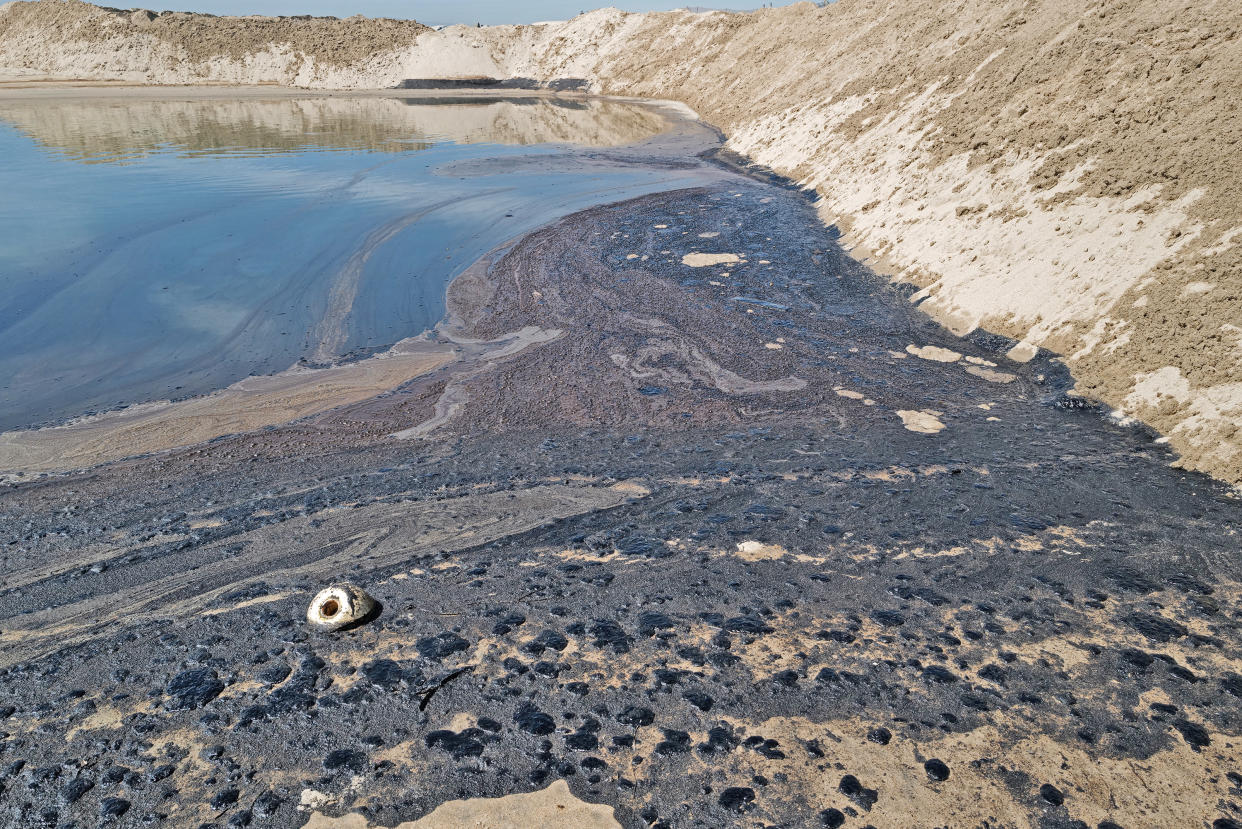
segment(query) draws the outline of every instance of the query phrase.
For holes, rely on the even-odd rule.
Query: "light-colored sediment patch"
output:
[[[771,380],[751,380],[721,366],[705,353],[699,346],[680,340],[661,340],[651,339],[631,357],[621,353],[610,353],[610,359],[618,368],[627,369],[631,377],[649,382],[654,381],[678,385],[686,385],[697,381],[709,384],[726,394],[755,394],[798,391],[806,388],[807,382],[793,375]],[[668,366],[670,356],[680,365]],[[660,322],[658,329],[662,330],[667,327]]]
[[[75,725],[66,732],[65,738],[66,742],[72,741],[79,733],[100,730],[113,730],[121,727],[124,717],[133,712],[107,707],[98,710]]]
[[[737,544],[735,555],[739,558],[748,561],[762,561],[777,560],[786,556],[789,552],[784,547],[774,544],[769,544],[753,540],[747,540]]]
[[[694,252],[683,255],[681,264],[691,267],[702,267],[737,263],[741,261],[738,255],[731,253],[713,253]]]
[[[907,430],[924,434],[936,434],[945,428],[945,424],[938,419],[940,413],[928,410],[899,410],[894,412],[902,419],[903,425]]]
[[[575,797],[564,780],[558,780],[546,789],[528,794],[517,794],[496,798],[473,798],[443,803],[425,817],[415,821],[402,823],[392,829],[531,829],[538,827],[549,829],[621,829],[621,825],[614,817],[612,808],[605,805],[588,803]],[[315,811],[305,825],[305,829],[380,829],[361,815],[355,814],[333,819]]]
[[[970,365],[965,368],[966,372],[993,383],[1008,384],[1016,379],[1016,375],[1010,373],[993,370],[976,365]]]
[[[337,798],[330,794],[309,788],[301,791],[299,798],[298,808],[302,811],[321,808],[335,802]]]
[[[251,607],[277,602],[289,597],[294,594],[287,592],[281,592],[242,601],[223,607],[209,609],[204,611],[202,615],[207,616],[217,615]]]
[[[81,419],[60,427],[0,433],[0,471],[35,473],[82,468],[127,457],[201,443],[224,435],[246,432],[295,420],[370,398],[449,363],[454,357],[453,348],[417,338],[403,341],[384,353],[355,363],[319,369],[295,368],[277,375],[249,377],[213,394],[178,402],[151,403]]]
[[[640,497],[644,497],[652,493],[649,487],[637,481],[631,480],[622,482],[615,484],[610,488],[614,491],[628,495]]]
[[[932,345],[918,346],[911,344],[905,349],[908,353],[926,360],[945,363],[954,363],[962,358],[962,354],[953,350]]]

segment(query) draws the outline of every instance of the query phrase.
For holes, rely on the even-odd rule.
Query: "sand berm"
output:
[[[1236,163],[1242,131],[1242,5],[1232,0],[844,0],[822,7],[808,3],[745,14],[683,12],[630,14],[607,8],[554,24],[432,30],[413,22],[360,19],[228,17],[104,9],[71,0],[42,0],[0,6],[0,78],[114,80],[147,83],[268,83],[319,88],[382,88],[410,79],[464,77],[582,78],[597,92],[681,100],[726,133],[730,148],[819,191],[823,220],[840,225],[855,253],[894,278],[917,284],[920,306],[960,334],[981,326],[1019,340],[1011,355],[1022,358],[1041,346],[1064,356],[1084,392],[1166,434],[1185,465],[1242,484],[1242,166]]]

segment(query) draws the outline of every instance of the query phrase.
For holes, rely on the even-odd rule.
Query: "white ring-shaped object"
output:
[[[324,631],[335,631],[360,621],[369,615],[375,607],[375,600],[363,590],[355,585],[349,584],[340,584],[328,587],[318,593],[311,602],[307,610],[307,621],[314,628]]]

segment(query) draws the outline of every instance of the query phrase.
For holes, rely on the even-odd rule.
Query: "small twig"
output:
[[[423,693],[419,708],[420,712],[426,709],[431,699],[437,692],[451,681],[464,674],[473,671],[476,665],[468,665],[450,673],[435,685],[427,689]]]

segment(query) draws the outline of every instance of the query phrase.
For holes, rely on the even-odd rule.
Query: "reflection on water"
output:
[[[436,142],[449,141],[460,144],[493,143],[517,146],[554,143],[594,146],[614,146],[636,142],[662,131],[665,122],[653,109],[617,101],[539,97],[422,96],[401,98],[331,97],[284,100],[162,100],[0,101],[0,117],[43,147],[82,162],[112,162],[138,158],[154,152],[176,151],[188,155],[299,153],[315,150],[352,150],[397,153],[425,149]]]
[[[597,204],[693,182],[694,171],[607,163],[581,147],[613,145],[644,139],[665,126],[661,116],[642,106],[602,101],[323,97],[294,100],[0,100],[0,372],[0,430],[27,426],[137,402],[203,394],[253,374],[273,374],[300,363],[319,364],[381,348],[431,327],[442,317],[446,282],[494,246],[563,215]]]

